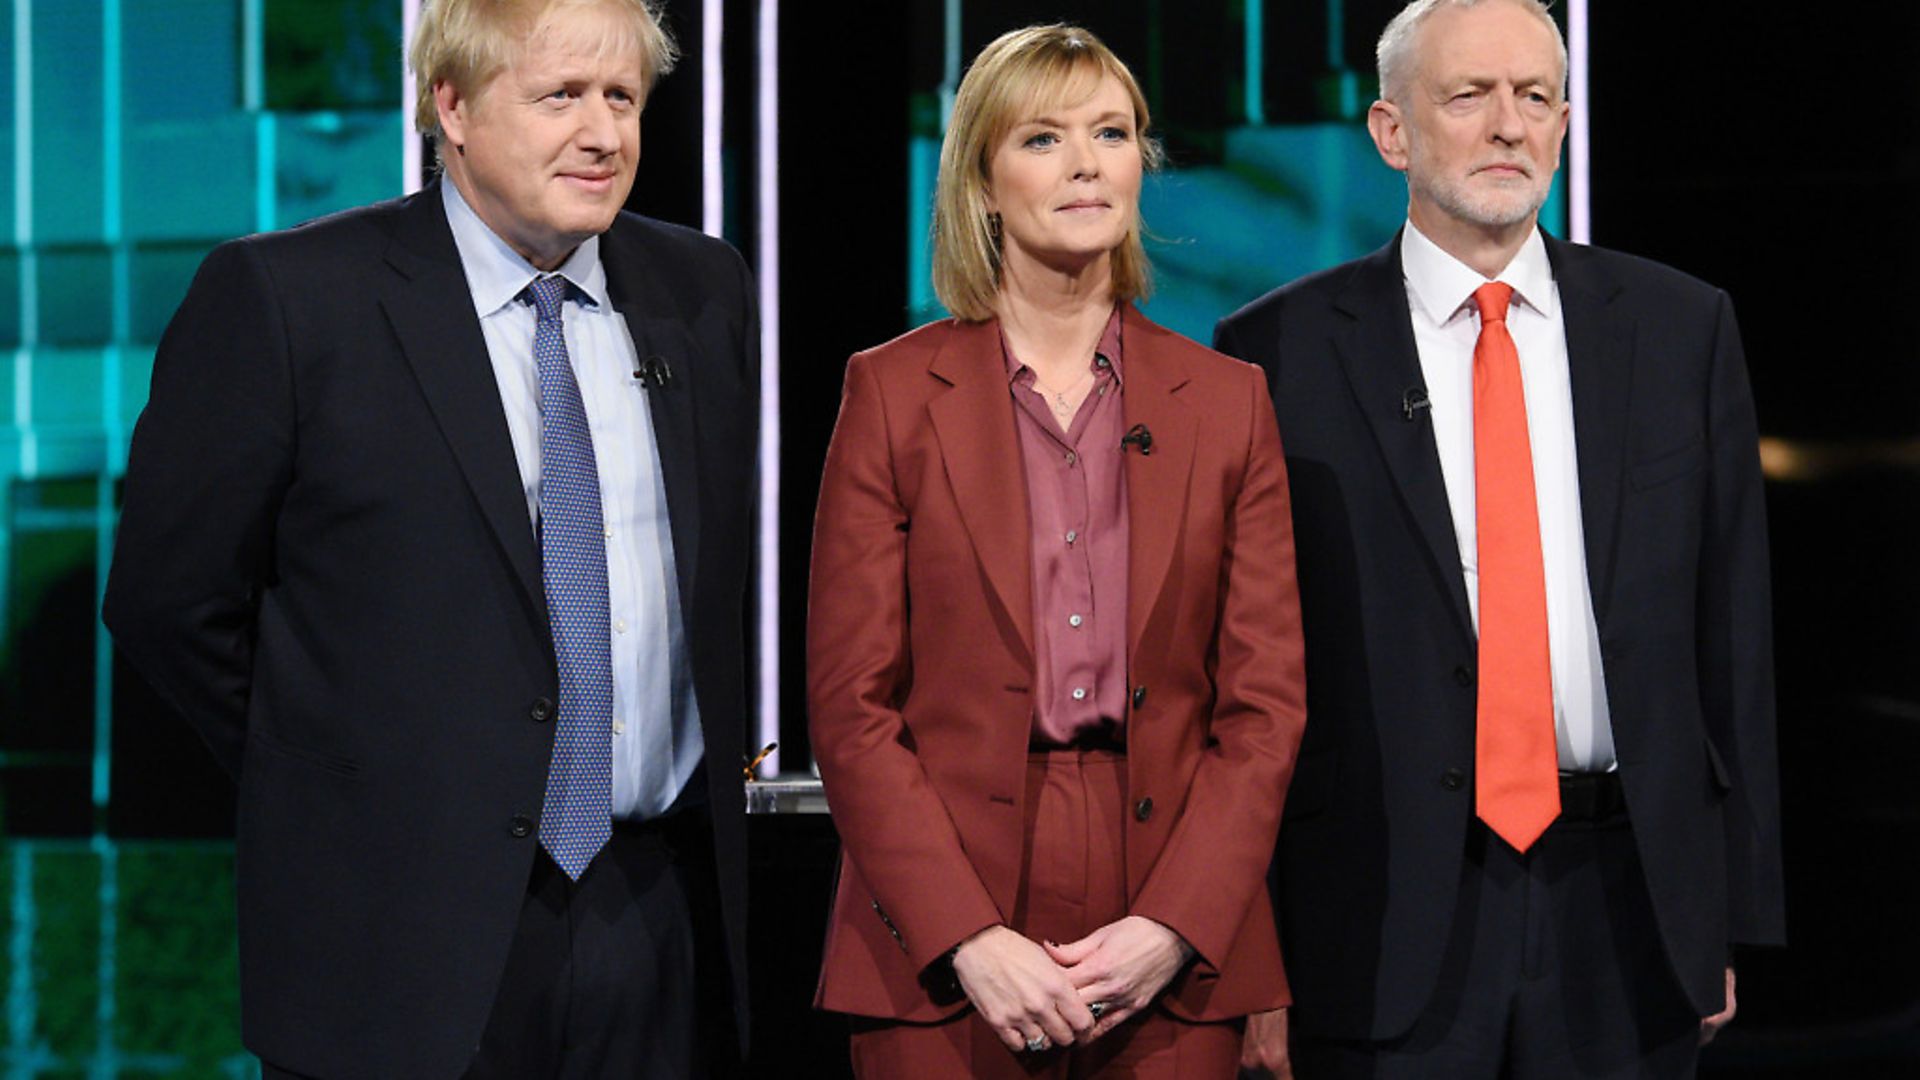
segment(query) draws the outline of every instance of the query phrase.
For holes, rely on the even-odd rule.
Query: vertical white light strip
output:
[[[758,742],[762,745],[779,739],[780,715],[780,395],[778,132],[778,0],[761,0],[757,44],[757,275],[760,294],[761,350],[759,567],[757,609],[759,652]],[[780,756],[776,750],[762,764],[762,775],[773,776],[780,772]]]
[[[412,194],[422,186],[422,156],[421,137],[414,127],[414,109],[417,90],[414,74],[407,60],[418,15],[420,0],[402,0],[402,54],[401,109],[402,171],[400,191],[404,194]]]
[[[21,344],[12,354],[17,381],[21,370],[31,363],[31,350],[28,344],[35,299],[33,284],[38,273],[31,244],[31,156],[32,144],[31,101],[30,0],[12,0],[11,57],[13,64],[14,183],[13,228],[14,243],[20,254],[17,296],[21,322]],[[26,458],[26,407],[16,385],[13,422],[22,441],[21,458]],[[0,573],[0,625],[7,625],[10,574]],[[0,526],[0,567],[11,566],[11,531]],[[0,517],[4,517],[9,499],[0,492]],[[23,1047],[25,1043],[15,1038],[8,1046]]]
[[[264,106],[264,0],[244,0],[242,7],[242,75],[243,107],[250,112],[261,110]]]
[[[33,111],[32,0],[14,0],[14,31],[15,219],[14,242],[20,253],[19,289],[20,341],[14,357],[14,423],[19,436],[19,477],[30,480],[38,474],[37,434],[32,430],[31,415],[33,363],[38,333],[38,281],[37,252],[33,243],[33,166],[34,136]]]
[[[110,339],[102,353],[101,421],[107,447],[107,460],[95,483],[95,538],[96,576],[93,599],[96,612],[103,602],[112,552],[115,476],[125,453],[119,402],[123,348],[130,335],[131,256],[124,236],[123,129],[123,49],[122,0],[101,0],[103,234],[112,265]],[[117,949],[119,920],[117,844],[106,833],[111,787],[112,718],[112,646],[103,626],[94,625],[94,741],[91,766],[92,826],[91,848],[99,860],[100,876],[97,895],[98,935],[95,971],[98,993],[95,1004],[96,1039],[91,1074],[112,1076],[118,1055],[115,1039],[117,1010]]]
[[[112,278],[110,341],[103,355],[102,416],[107,451],[105,477],[117,476],[123,468],[126,445],[126,427],[121,416],[121,373],[126,345],[131,339],[131,246],[125,238],[124,87],[123,0],[102,0],[103,103],[102,114],[103,239],[110,253]],[[97,780],[96,791],[104,791],[104,780]],[[104,794],[98,801],[104,806]]]
[[[13,23],[14,127],[16,139],[14,162],[15,175],[14,236],[16,246],[24,252],[31,247],[33,178],[32,171],[33,125],[33,98],[31,32],[32,24],[32,0],[13,0]]]
[[[721,237],[724,226],[722,141],[723,129],[724,91],[722,49],[724,26],[724,0],[703,0],[701,42],[702,116],[702,229],[708,236]]]
[[[35,454],[29,407],[33,385],[33,352],[41,303],[34,290],[40,272],[33,250],[33,0],[13,0],[13,244],[19,248],[19,348],[13,352],[13,424],[19,432],[19,476],[30,479],[29,455]],[[33,976],[33,942],[38,925],[33,897],[33,846],[16,841],[13,847],[12,933],[8,934],[8,982],[6,1008],[8,1056],[18,1061],[35,1042],[40,1001]],[[6,614],[6,579],[13,575],[0,575],[0,615]],[[7,555],[8,530],[0,527],[0,555]]]
[[[1569,152],[1569,238],[1576,243],[1588,244],[1592,243],[1591,224],[1588,87],[1589,77],[1588,19],[1589,11],[1588,0],[1570,0],[1568,11],[1568,29],[1570,61],[1571,141]]]
[[[96,562],[95,605],[102,603],[111,555],[114,476],[121,471],[125,450],[120,398],[123,348],[130,335],[130,253],[124,239],[122,129],[122,72],[124,61],[122,38],[122,0],[102,0],[102,235],[111,259],[110,338],[101,355],[101,421],[107,453],[102,472],[96,482]],[[94,638],[94,743],[91,784],[97,842],[104,829],[105,810],[110,798],[112,655],[109,638],[96,627]],[[105,1001],[110,988],[102,984],[101,993]]]
[[[277,132],[274,115],[267,109],[265,102],[264,19],[264,0],[244,0],[242,21],[243,77],[243,107],[252,116],[255,133],[255,230],[263,232],[273,229],[277,222]]]

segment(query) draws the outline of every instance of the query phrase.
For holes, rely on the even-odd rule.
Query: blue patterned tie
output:
[[[534,305],[537,321],[533,347],[538,373],[541,431],[540,522],[544,581],[558,665],[559,691],[555,738],[539,831],[540,841],[568,877],[577,880],[610,836],[613,685],[611,666],[607,566],[596,461],[586,413],[569,360],[563,333],[562,310],[569,284],[562,277],[550,276],[534,279],[523,295]]]

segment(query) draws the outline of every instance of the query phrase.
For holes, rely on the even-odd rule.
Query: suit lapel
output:
[[[928,406],[946,474],[975,553],[1031,662],[1033,654],[1030,560],[1030,521],[1020,449],[997,322],[955,323],[929,366],[930,374],[949,385]]]
[[[672,374],[667,386],[646,389],[654,436],[654,447],[665,486],[681,612],[694,611],[700,527],[697,403],[700,393],[700,351],[670,294],[618,222],[602,236],[601,249],[611,301],[626,320],[639,360],[662,359]]]
[[[435,182],[413,196],[403,211],[385,261],[396,273],[381,290],[381,304],[403,352],[485,518],[513,568],[532,611],[544,622],[545,612],[539,557],[519,472],[487,347]]]
[[[1619,285],[1599,271],[1583,250],[1547,237],[1547,248],[1558,286],[1568,353],[1583,529],[1586,544],[1588,577],[1597,622],[1604,625],[1614,558],[1620,490],[1623,481],[1632,378],[1634,323],[1611,310]]]
[[[1424,387],[1400,260],[1400,240],[1360,261],[1334,306],[1350,320],[1335,336],[1333,346],[1340,356],[1361,414],[1366,418],[1409,515],[1422,538],[1431,561],[1430,567],[1450,601],[1459,631],[1471,641],[1473,637],[1461,561],[1429,410],[1415,412],[1410,420],[1403,406],[1408,390]]]
[[[1124,310],[1122,353],[1124,426],[1129,430],[1140,424],[1151,434],[1151,453],[1125,450],[1129,539],[1128,608],[1128,657],[1135,655],[1150,617],[1167,583],[1174,552],[1185,525],[1199,417],[1176,397],[1189,378],[1177,351],[1167,347],[1168,332],[1147,320],[1130,304]]]

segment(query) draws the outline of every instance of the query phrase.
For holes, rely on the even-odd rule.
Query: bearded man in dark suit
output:
[[[1220,322],[1215,346],[1265,367],[1287,449],[1305,635],[1309,719],[1280,834],[1274,895],[1296,1005],[1250,1021],[1245,1062],[1304,1077],[1690,1077],[1699,1045],[1735,1011],[1731,943],[1779,944],[1784,935],[1766,540],[1756,426],[1738,331],[1725,293],[1659,264],[1548,238],[1536,226],[1567,132],[1565,43],[1539,0],[1415,0],[1380,38],[1381,95],[1367,121],[1382,159],[1409,178],[1408,226],[1380,252],[1283,287]]]

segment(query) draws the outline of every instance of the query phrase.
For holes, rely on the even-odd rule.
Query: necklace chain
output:
[[[1091,380],[1094,376],[1093,370],[1089,369],[1073,382],[1064,388],[1058,390],[1050,389],[1039,382],[1038,372],[1034,372],[1034,385],[1049,401],[1050,408],[1059,418],[1066,419],[1073,411],[1073,405],[1068,400],[1068,395],[1076,391],[1083,383]]]
[[[1042,393],[1043,397],[1051,399],[1049,405],[1052,412],[1063,421],[1070,417],[1074,410],[1074,405],[1068,401],[1068,395],[1078,390],[1082,383],[1091,381],[1095,374],[1092,365],[1099,354],[1099,343],[1097,339],[1088,352],[1088,368],[1068,386],[1057,390],[1050,389],[1040,382],[1038,370],[1033,368],[1033,386]]]

